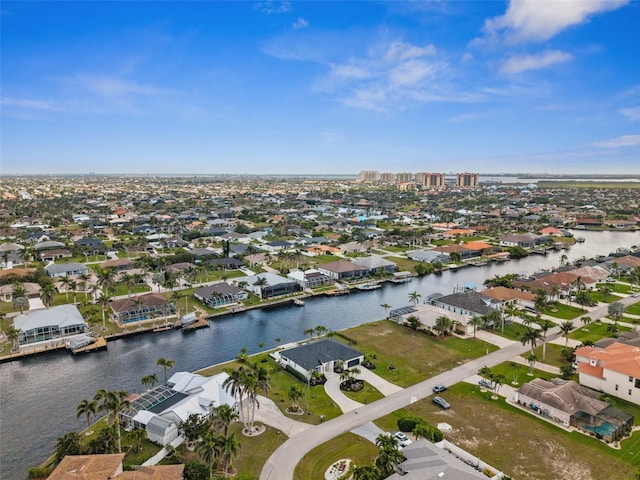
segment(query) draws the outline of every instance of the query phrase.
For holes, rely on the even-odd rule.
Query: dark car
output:
[[[450,408],[450,404],[445,400],[441,397],[437,396],[433,398],[433,403],[438,406],[445,410]]]
[[[441,384],[440,384],[433,386],[433,393],[440,393],[445,391],[446,389],[447,391],[447,387]]]

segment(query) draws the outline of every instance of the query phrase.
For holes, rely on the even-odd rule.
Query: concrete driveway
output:
[[[324,386],[325,391],[330,398],[336,403],[343,413],[351,411],[363,406],[363,404],[353,400],[344,395],[340,388],[340,379],[339,375],[333,372],[326,372],[325,374],[327,381]]]
[[[268,398],[259,395],[259,408],[256,410],[255,419],[261,422],[279,430],[289,437],[296,435],[312,427],[312,425],[291,419],[291,418],[285,416],[274,402]]]

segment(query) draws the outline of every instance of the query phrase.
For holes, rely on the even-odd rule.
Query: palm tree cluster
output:
[[[497,395],[500,388],[506,381],[506,378],[504,374],[492,371],[489,367],[485,366],[478,371],[478,374],[486,380],[491,383],[493,393],[492,398],[497,399]]]
[[[259,407],[258,395],[261,393],[267,394],[270,389],[269,383],[270,379],[267,370],[255,363],[245,367],[244,365],[235,370],[229,371],[229,376],[223,383],[225,390],[238,399],[240,418],[244,425],[244,432],[248,434],[254,433],[255,410]]]
[[[343,370],[340,376],[340,388],[344,390],[358,391],[362,389],[364,382],[363,380],[359,380],[357,377],[361,372],[359,368],[355,367],[347,370]]]
[[[378,454],[375,459],[373,465],[367,465],[357,466],[353,471],[352,480],[378,480],[386,478],[394,473],[395,467],[404,461],[404,457],[399,448],[398,441],[393,435],[387,434],[379,434],[375,442],[378,449]]]

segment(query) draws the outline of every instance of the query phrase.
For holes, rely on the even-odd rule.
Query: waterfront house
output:
[[[549,381],[537,378],[521,386],[514,397],[514,401],[520,405],[542,416],[567,426],[572,426],[609,441],[614,441],[623,437],[633,426],[634,416],[618,409],[599,399],[600,394],[571,380],[566,380],[555,378]]]
[[[362,266],[367,268],[368,274],[372,275],[380,271],[389,274],[396,272],[398,270],[398,266],[393,262],[386,259],[379,255],[372,255],[365,257],[359,257],[352,259],[352,263]]]
[[[464,291],[443,296],[436,294],[430,295],[427,299],[430,304],[450,312],[473,316],[483,316],[489,313],[493,310],[499,310],[502,303],[494,299],[479,292],[473,291]]]
[[[575,353],[580,384],[636,404],[640,405],[640,347],[615,341],[603,348],[582,347],[577,349]]]
[[[300,270],[293,270],[288,275],[289,278],[295,281],[304,289],[310,289],[334,283],[334,279],[322,273],[315,269],[309,269],[304,271]]]
[[[274,353],[276,361],[283,367],[292,369],[300,374],[306,379],[310,379],[310,371],[316,371],[321,374],[328,372],[332,372],[336,362],[342,362],[344,368],[350,368],[360,365],[364,358],[363,353],[336,340],[331,338],[327,338]]]
[[[20,331],[18,338],[20,347],[27,345],[57,345],[65,342],[75,335],[84,334],[88,326],[76,306],[71,304],[67,304],[21,314],[14,318],[14,327]]]
[[[500,302],[502,311],[507,307],[525,307],[534,308],[535,304],[535,295],[530,292],[500,286],[484,290],[481,293],[486,296],[491,298],[498,302]]]
[[[318,271],[336,280],[348,280],[366,276],[368,272],[368,268],[351,262],[343,259],[322,264],[317,267]]]
[[[169,302],[161,295],[153,293],[114,301],[110,303],[113,314],[116,321],[122,324],[127,324],[151,319],[157,317],[167,317],[176,313],[176,308],[174,304]],[[136,304],[139,298],[140,304]]]
[[[230,376],[224,372],[210,377],[206,377],[188,372],[177,372],[168,379],[167,384],[159,385],[130,399],[129,407],[120,412],[121,424],[128,430],[136,428],[144,428],[150,441],[163,445],[167,445],[178,437],[180,424],[194,414],[206,419],[210,417],[217,406],[228,405],[236,410],[237,398],[224,387],[224,382]]]
[[[473,327],[470,322],[474,315],[466,313],[462,313],[450,310],[431,304],[421,304],[414,307],[404,307],[393,310],[389,313],[389,318],[400,324],[406,324],[408,318],[412,316],[418,318],[422,327],[435,331],[435,326],[439,317],[446,317],[453,321],[453,327],[456,333],[463,335],[469,335],[473,334]]]
[[[448,253],[441,252],[437,250],[416,250],[407,252],[407,257],[412,260],[421,262],[436,263],[444,264],[450,262],[450,257]]]
[[[80,250],[93,253],[96,252],[103,252],[107,249],[101,239],[95,238],[86,237],[75,241],[75,244]]]
[[[69,277],[67,276],[86,274],[88,273],[88,268],[83,264],[75,262],[68,262],[70,263],[54,264],[50,264],[44,267],[45,270],[48,276],[53,277]]]
[[[301,287],[297,282],[279,275],[268,272],[265,272],[244,278],[239,281],[247,281],[247,288],[262,299],[271,298],[277,296],[295,293],[300,291]]]
[[[227,305],[238,303],[248,298],[248,293],[242,289],[224,282],[213,285],[206,286],[198,289],[193,294],[196,299],[212,308],[218,308]]]

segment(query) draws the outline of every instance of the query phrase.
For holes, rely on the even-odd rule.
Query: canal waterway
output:
[[[575,245],[568,250],[501,263],[491,263],[484,267],[471,267],[416,279],[406,284],[385,284],[381,289],[342,296],[306,299],[304,307],[289,306],[271,309],[252,310],[211,321],[211,327],[186,334],[178,330],[130,337],[110,342],[107,350],[76,357],[64,352],[49,353],[0,365],[0,479],[24,479],[28,468],[44,461],[54,450],[57,438],[72,430],[81,431],[87,424],[76,417],[76,407],[83,398],[90,399],[98,389],[139,391],[143,389],[139,379],[153,372],[162,380],[164,371],[155,364],[159,357],[175,360],[175,368],[169,371],[192,371],[232,359],[244,346],[250,354],[304,338],[304,330],[323,325],[332,330],[339,330],[384,318],[385,312],[381,305],[386,303],[396,308],[409,304],[409,292],[417,291],[423,298],[434,292],[452,293],[455,286],[473,283],[481,287],[485,279],[510,273],[529,273],[558,266],[563,253],[570,260],[607,254],[621,247],[640,245],[640,232],[601,232],[575,231],[576,236],[582,236],[587,241]]]

